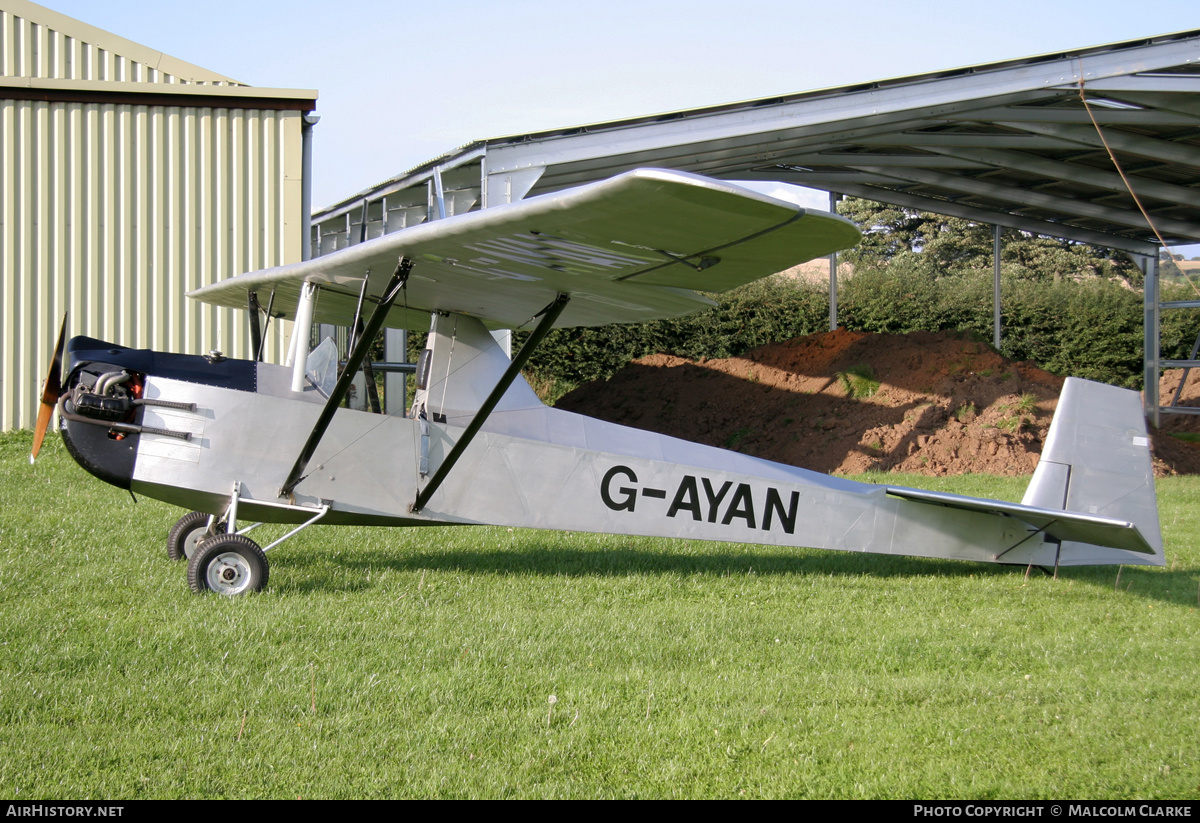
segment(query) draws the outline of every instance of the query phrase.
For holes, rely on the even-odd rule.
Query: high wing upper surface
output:
[[[292,318],[303,282],[321,285],[314,320],[344,325],[353,317],[364,277],[368,275],[367,300],[375,302],[402,255],[415,262],[406,290],[397,300],[386,322],[390,327],[426,329],[430,310],[457,312],[477,317],[493,328],[523,327],[560,292],[573,298],[555,325],[564,327],[636,322],[687,314],[713,305],[700,291],[721,292],[857,243],[861,232],[849,221],[833,214],[813,211],[727,183],[687,173],[654,169],[639,169],[599,182],[514,203],[420,224],[308,261],[239,275],[189,293],[190,297],[216,305],[246,309],[248,292],[255,291],[264,307],[274,292],[272,315]]]

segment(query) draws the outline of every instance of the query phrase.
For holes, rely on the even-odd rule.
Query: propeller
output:
[[[43,387],[40,407],[36,424],[30,462],[33,463],[39,451],[58,400],[62,392],[61,383],[61,374],[64,349],[67,315],[65,313],[52,360]]]

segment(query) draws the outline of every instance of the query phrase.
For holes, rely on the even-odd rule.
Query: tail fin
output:
[[[1069,541],[1061,542],[1060,565],[1105,564],[1163,565],[1164,560],[1147,431],[1138,393],[1077,378],[1066,379],[1038,466],[1021,503],[1025,505],[1097,515],[1132,522],[1154,551],[1153,555]]]

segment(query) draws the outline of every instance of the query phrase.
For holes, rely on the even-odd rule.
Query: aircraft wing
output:
[[[693,313],[714,304],[698,292],[721,292],[857,243],[861,232],[848,220],[828,213],[812,211],[728,183],[686,173],[654,169],[639,169],[596,183],[414,226],[308,261],[235,276],[192,292],[188,296],[216,305],[247,308],[247,293],[253,290],[264,307],[274,291],[273,315],[292,318],[303,282],[321,285],[314,320],[344,325],[353,317],[364,276],[368,274],[367,300],[376,301],[401,255],[416,262],[406,290],[396,301],[386,323],[391,327],[427,329],[430,310],[457,312],[477,317],[493,328],[523,327],[560,292],[573,298],[555,325],[561,327],[644,321]]]

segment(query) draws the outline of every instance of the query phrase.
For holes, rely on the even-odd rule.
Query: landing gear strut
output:
[[[216,517],[200,512],[190,512],[179,519],[171,530],[167,540],[168,556],[173,560],[187,560],[187,575],[189,587],[196,593],[211,591],[227,596],[232,596],[261,591],[268,583],[269,569],[266,552],[323,518],[330,508],[327,503],[317,506],[304,506],[260,500],[252,501],[254,505],[300,513],[308,519],[282,536],[262,548],[245,534],[263,523],[255,523],[238,531],[238,507],[242,493],[242,483],[234,482],[228,506],[223,517]]]

